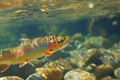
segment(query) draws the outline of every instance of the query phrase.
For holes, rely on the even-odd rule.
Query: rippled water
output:
[[[56,34],[63,34],[70,35],[76,32],[81,32],[86,33],[87,31],[91,31],[92,28],[91,27],[95,21],[100,19],[102,18],[106,18],[111,19],[119,15],[120,11],[120,6],[119,8],[120,2],[119,0],[76,0],[1,0],[0,3],[0,45],[1,50],[2,48],[14,46],[20,43],[19,39],[23,37],[28,38],[32,38],[45,35]],[[72,29],[74,29],[75,30],[71,32]],[[118,22],[113,22],[116,23]]]
[[[65,31],[67,30],[68,31],[71,29],[75,29],[77,31],[75,32],[80,31],[84,32],[86,31],[85,27],[88,28],[85,26],[92,25],[92,21],[94,22],[95,20],[93,19],[97,19],[106,17],[111,18],[118,15],[120,13],[120,9],[119,4],[120,6],[120,1],[118,0],[95,0],[1,0],[0,3],[0,41],[1,45],[0,48],[14,46],[17,44],[19,44],[19,39],[22,37],[27,37],[31,38],[44,35],[52,34],[56,33],[54,34],[65,33],[63,32],[70,33]],[[84,30],[78,30],[77,28],[82,28]],[[79,27],[79,23],[82,23],[84,24],[80,24],[80,27]],[[64,26],[71,26],[65,28]],[[91,4],[94,7],[90,7]],[[73,33],[71,31],[72,34],[76,31],[73,31]],[[83,21],[78,21],[81,20]],[[51,29],[50,31],[48,30]],[[5,44],[6,46],[3,45]]]

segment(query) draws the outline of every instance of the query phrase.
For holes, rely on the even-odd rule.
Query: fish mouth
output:
[[[69,36],[66,36],[65,45],[68,45],[69,43]]]

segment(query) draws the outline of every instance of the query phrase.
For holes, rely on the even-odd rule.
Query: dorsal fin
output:
[[[8,55],[9,54],[11,54],[11,48],[7,48],[9,49],[4,49],[0,51],[0,58],[1,58]]]
[[[21,45],[22,44],[23,44],[30,40],[31,39],[25,38],[20,38]]]

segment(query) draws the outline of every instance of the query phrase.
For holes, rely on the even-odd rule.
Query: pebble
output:
[[[62,80],[63,76],[63,73],[56,68],[36,68],[36,73],[40,75],[41,77],[42,75],[43,80]]]
[[[120,79],[120,67],[116,69],[114,71],[114,76]]]
[[[30,75],[26,80],[43,80],[41,76],[38,74],[34,73]]]
[[[8,76],[4,77],[0,77],[0,80],[25,80],[23,78],[16,76]]]
[[[114,70],[112,66],[107,64],[105,65],[106,64],[102,64],[98,66],[97,67],[94,73],[97,78],[99,79],[106,76],[110,75]]]
[[[106,76],[106,77],[99,79],[102,80],[118,80],[120,79],[115,79],[110,76]]]
[[[83,42],[81,47],[86,48],[104,48],[102,47],[106,48],[109,48],[111,44],[110,45],[110,40],[104,38],[100,36],[94,37],[95,36],[91,37],[85,37],[85,41]]]
[[[50,64],[45,64],[44,67],[49,68],[56,68],[62,72],[64,73],[68,71],[73,69],[73,68],[70,63],[69,61],[62,59],[60,59],[53,62],[48,63]]]
[[[76,70],[72,70],[66,73],[64,77],[65,80],[96,80],[96,79],[94,75],[90,73],[79,69],[74,69]]]

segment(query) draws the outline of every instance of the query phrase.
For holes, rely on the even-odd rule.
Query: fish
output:
[[[5,49],[1,51],[0,52],[0,66],[1,64],[0,71],[1,73],[6,71],[11,65],[19,64],[19,67],[22,67],[32,60],[45,56],[49,56],[56,52],[57,51],[58,51],[66,47],[69,43],[69,36],[53,35],[51,36],[47,36],[39,37],[31,39],[23,39],[23,42],[17,46],[12,48]]]

